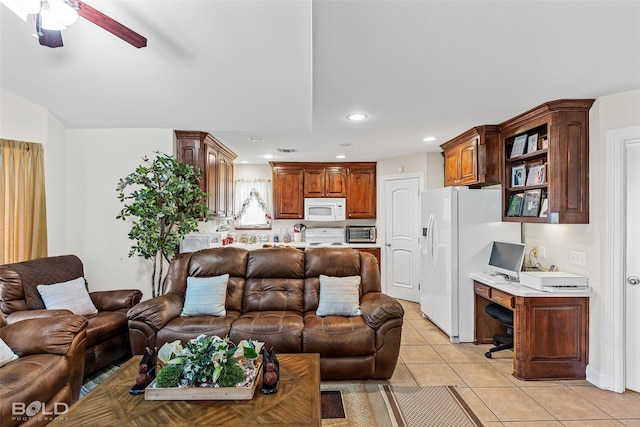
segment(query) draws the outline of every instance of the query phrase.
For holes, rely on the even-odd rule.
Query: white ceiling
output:
[[[368,161],[439,150],[438,145],[478,124],[496,124],[547,101],[564,98],[591,98],[640,88],[640,1],[544,1],[260,0],[254,1],[86,0],[91,5],[148,38],[148,47],[138,50],[82,18],[63,33],[65,47],[54,49],[40,46],[33,36],[33,19],[26,23],[0,5],[0,87],[51,110],[68,128],[162,128],[208,131],[238,154],[238,160],[265,163],[264,154],[275,154],[280,161],[334,161],[337,154],[347,155],[345,161]],[[354,111],[366,112],[368,120],[348,123],[345,116]],[[277,148],[298,149],[296,154],[279,154]],[[434,143],[422,142],[429,134],[439,138]],[[262,142],[250,142],[249,137],[262,137]]]

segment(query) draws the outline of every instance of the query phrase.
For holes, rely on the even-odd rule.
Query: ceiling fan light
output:
[[[77,20],[78,14],[77,10],[62,0],[46,0],[49,6],[49,10],[54,14],[56,20],[64,26],[68,26],[72,24]]]

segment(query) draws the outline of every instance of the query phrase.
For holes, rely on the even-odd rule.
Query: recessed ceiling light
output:
[[[347,157],[344,155],[336,155],[337,160],[338,159],[343,159]]]
[[[260,137],[254,136],[249,137],[247,138],[252,142],[257,142],[255,143],[262,142],[263,139]]]
[[[349,147],[354,145],[351,143],[341,143],[340,146],[345,147]]]
[[[423,141],[426,142],[431,142],[436,141],[436,137],[430,136],[423,138]]]
[[[363,120],[367,118],[367,115],[362,113],[354,113],[347,116],[347,119],[353,121],[359,121]]]
[[[248,160],[243,160],[239,163],[246,164],[250,163],[249,162]]]
[[[267,154],[263,156],[266,159],[273,159],[274,157],[274,156],[270,154]]]

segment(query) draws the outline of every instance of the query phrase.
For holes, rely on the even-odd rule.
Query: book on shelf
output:
[[[547,217],[548,215],[548,200],[546,197],[542,199],[541,203],[541,207],[539,217]]]
[[[509,198],[507,209],[506,216],[511,217],[516,217],[520,216],[521,211],[523,203],[523,193],[515,193],[517,194],[512,194]]]
[[[533,134],[528,136],[527,145],[527,153],[531,153],[537,151],[538,149],[538,133]]]
[[[511,153],[510,158],[516,157],[521,155],[524,154],[525,145],[527,140],[527,134],[523,134],[516,137],[514,140]]]
[[[533,190],[528,190],[524,192],[522,207],[522,211],[521,216],[526,217],[537,217],[540,211],[540,207],[541,195],[542,191],[539,189],[535,189]]]
[[[543,184],[545,181],[545,174],[546,170],[545,165],[541,164],[536,164],[538,165],[531,166],[527,174],[526,184],[527,186],[534,185]]]

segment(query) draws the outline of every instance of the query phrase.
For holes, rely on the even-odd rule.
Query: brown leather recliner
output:
[[[63,416],[69,406],[79,398],[83,375],[87,320],[83,316],[73,315],[63,315],[52,318],[40,318],[23,320],[7,326],[4,316],[0,315],[0,338],[20,357],[0,368],[0,424],[7,427],[19,425],[38,426],[46,425],[58,415]]]
[[[36,287],[41,284],[46,285],[68,281],[84,276],[83,265],[80,259],[73,255],[60,256],[43,258],[0,266],[0,308],[9,324],[28,318],[48,317],[72,313],[67,310],[46,310]],[[85,316],[89,322],[86,330],[87,338],[84,368],[84,377],[123,357],[131,355],[128,326],[127,311],[141,300],[142,292],[136,289],[128,290],[98,291],[88,293],[99,313]]]
[[[392,376],[398,358],[404,311],[398,301],[381,293],[380,276],[376,258],[370,254],[343,248],[315,248],[306,250],[269,248],[252,251],[236,248],[227,247],[180,254],[173,259],[169,268],[166,291],[164,295],[142,302],[128,311],[133,353],[141,355],[146,347],[159,347],[165,343],[178,339],[184,342],[201,334],[209,335],[228,336],[236,343],[243,339],[258,339],[278,353],[312,352],[319,353],[322,380],[371,379],[387,379]],[[226,316],[181,316],[186,289],[187,276],[210,277],[229,273],[230,277],[227,285]],[[360,295],[361,316],[317,316],[320,288],[319,278],[321,274],[329,276],[361,276]]]

